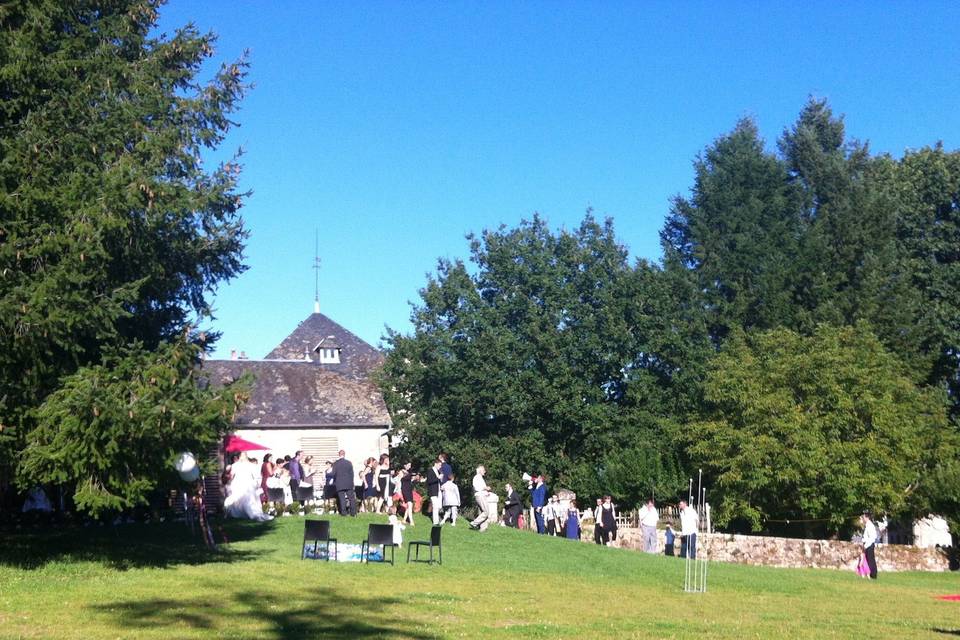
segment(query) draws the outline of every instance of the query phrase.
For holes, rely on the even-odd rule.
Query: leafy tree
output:
[[[790,185],[785,164],[766,151],[753,121],[746,119],[740,121],[731,133],[718,139],[695,161],[695,179],[690,198],[676,197],[661,234],[667,267],[688,270],[700,295],[710,335],[718,345],[733,328],[769,328],[792,322],[795,314],[791,282],[802,233],[798,194]]]
[[[515,229],[502,228],[470,238],[474,274],[461,262],[442,261],[421,292],[422,302],[412,310],[413,335],[387,334],[391,349],[385,362],[383,388],[404,442],[399,455],[425,461],[442,449],[456,452],[462,470],[484,462],[493,481],[516,480],[522,471],[542,471],[581,494],[596,495],[611,488],[607,476],[617,476],[621,499],[636,499],[652,491],[673,493],[680,484],[678,464],[662,432],[657,398],[665,397],[659,392],[642,393],[637,387],[670,378],[680,365],[650,350],[650,336],[669,322],[659,306],[665,294],[654,287],[659,271],[643,262],[632,270],[609,222],[601,225],[588,215],[577,231],[553,234],[539,216]],[[632,469],[632,479],[616,471],[638,457],[661,462]]]
[[[205,451],[215,442],[233,417],[237,407],[244,399],[237,388],[221,388],[211,393],[198,378],[197,358],[200,348],[183,340],[149,351],[137,344],[105,357],[103,364],[87,366],[64,378],[59,389],[52,393],[33,413],[36,425],[28,437],[28,446],[22,455],[20,470],[24,481],[75,485],[74,502],[78,508],[95,514],[108,510],[119,510],[134,506],[155,489],[165,469],[171,477],[170,461],[182,450]]]
[[[898,190],[898,264],[907,281],[920,298],[915,315],[908,327],[921,335],[918,351],[926,360],[926,380],[933,384],[947,384],[951,392],[954,416],[960,418],[960,152],[948,153],[939,145],[907,154],[897,166],[896,183]]]
[[[216,148],[232,124],[229,118],[244,91],[245,62],[226,65],[207,83],[197,79],[201,64],[212,54],[213,35],[201,35],[190,25],[169,36],[153,37],[160,1],[21,0],[0,6],[0,443],[2,460],[17,459],[28,442],[46,441],[58,410],[73,401],[57,391],[75,393],[110,370],[131,385],[125,358],[139,363],[143,353],[177,341],[207,308],[206,297],[218,283],[240,273],[245,230],[237,213],[244,195],[237,191],[238,166],[233,160],[210,170],[201,159],[204,150]],[[50,457],[44,464],[32,453],[23,480],[78,480],[52,448],[42,448]],[[125,422],[115,415],[110,429],[128,429],[131,447],[144,426],[134,417]],[[45,435],[30,436],[40,419]],[[80,495],[81,504],[98,505],[98,500]],[[97,456],[121,456],[110,448]],[[109,394],[118,388],[96,386]]]
[[[834,116],[826,101],[811,99],[804,107],[792,129],[785,131],[778,145],[789,171],[791,183],[802,198],[802,236],[791,284],[796,308],[792,323],[785,317],[783,325],[809,333],[819,323],[841,325],[867,321],[886,345],[919,370],[924,364],[919,354],[921,337],[915,321],[920,302],[917,292],[903,273],[898,260],[896,164],[887,156],[871,157],[867,145],[846,139],[843,119]]]
[[[954,429],[948,423],[942,391],[918,386],[898,358],[889,353],[864,324],[836,329],[822,324],[809,338],[783,328],[749,334],[735,333],[711,364],[705,385],[705,403],[702,419],[691,424],[682,436],[694,461],[702,466],[712,485],[718,525],[744,519],[753,530],[760,530],[769,517],[797,520],[824,519],[837,528],[864,507],[897,515],[920,507],[911,497],[936,461],[956,454]]]

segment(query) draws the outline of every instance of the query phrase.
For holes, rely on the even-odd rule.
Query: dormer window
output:
[[[340,348],[321,348],[319,355],[320,355],[320,363],[325,364],[340,364]]]
[[[340,349],[334,342],[333,335],[320,341],[313,350],[314,354],[318,355],[318,359],[321,364],[340,364]]]

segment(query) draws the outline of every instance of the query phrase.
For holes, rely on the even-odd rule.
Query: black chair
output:
[[[332,542],[334,546],[334,554],[335,558],[338,550],[337,539],[330,537],[330,520],[306,520],[305,523],[303,542],[301,553],[301,559],[304,559],[306,555],[306,546],[308,541],[314,541],[313,549],[314,557],[316,557],[318,546],[321,542],[325,544],[326,558],[328,562],[330,559],[330,543]]]
[[[369,563],[369,558],[370,548],[375,545],[383,545],[383,556],[380,562],[386,562],[386,551],[388,547],[391,552],[390,564],[394,566],[394,552],[395,546],[393,540],[393,525],[389,524],[369,524],[367,539],[362,542],[361,549],[361,561],[365,561]]]
[[[441,535],[442,527],[439,525],[434,525],[431,529],[429,541],[411,541],[408,545],[407,563],[411,562],[410,557],[411,548],[415,547],[416,551],[415,555],[414,562],[426,562],[430,564],[436,562],[442,565],[442,558]],[[420,548],[425,545],[429,546],[430,555],[428,560],[419,560],[419,554]],[[438,553],[438,559],[434,561],[434,548],[436,548]]]

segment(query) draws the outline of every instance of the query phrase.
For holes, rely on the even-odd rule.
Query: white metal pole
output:
[[[703,561],[702,587],[702,591],[705,592],[707,591],[707,576],[708,566],[707,562],[708,558],[706,554],[704,554]],[[706,495],[707,491],[705,487],[703,490],[703,500],[704,508],[707,509],[706,504]],[[709,529],[709,511],[707,511],[707,525]],[[704,551],[706,548],[704,546]]]

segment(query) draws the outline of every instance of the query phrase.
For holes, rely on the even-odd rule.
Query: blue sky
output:
[[[222,150],[244,149],[242,187],[253,191],[242,212],[251,235],[246,252],[247,272],[217,291],[214,328],[224,332],[216,354],[224,358],[233,347],[260,358],[312,311],[314,234],[320,230],[320,302],[322,311],[376,346],[386,326],[408,332],[410,306],[439,257],[468,257],[464,233],[515,224],[539,211],[555,227],[575,228],[587,208],[614,219],[618,236],[634,257],[659,259],[658,233],[673,195],[690,190],[694,156],[744,116],[754,116],[771,149],[810,95],[827,98],[836,112],[845,115],[848,134],[893,155],[942,141],[949,150],[960,147],[960,53],[954,33],[960,22],[960,2],[806,2],[278,2],[173,0],[160,11],[165,32],[190,21],[219,35],[216,61],[233,60],[249,49],[252,89]]]

